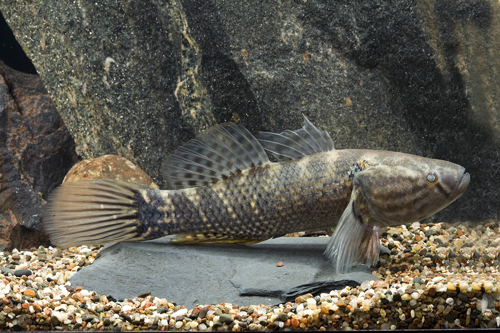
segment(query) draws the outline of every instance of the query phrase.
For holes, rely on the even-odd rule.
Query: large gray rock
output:
[[[286,1],[271,3],[263,1],[181,0],[177,1],[135,0],[112,2],[39,0],[27,3],[10,0],[0,0],[0,9],[23,47],[31,58],[77,144],[77,152],[86,158],[112,153],[124,156],[146,171],[162,188],[161,161],[177,147],[207,127],[219,122],[238,120],[251,130],[281,131],[300,127],[303,113],[321,128],[330,131],[338,148],[372,148],[400,151],[449,160],[464,165],[473,176],[469,189],[461,199],[435,217],[448,221],[497,219],[499,203],[497,191],[500,185],[499,151],[500,59],[500,3],[483,0],[471,1],[430,0]]]
[[[73,286],[78,286],[120,299],[132,298],[149,291],[154,296],[191,307],[197,304],[211,304],[225,302],[242,305],[259,304],[278,304],[308,293],[317,294],[343,288],[347,285],[354,287],[366,280],[378,280],[367,270],[358,270],[348,274],[334,275],[331,263],[322,255],[330,237],[310,238],[296,238],[284,237],[249,246],[237,245],[222,246],[218,245],[177,245],[169,243],[169,236],[152,242],[128,243],[120,243],[105,247],[91,266],[85,267],[74,275],[70,280]],[[277,267],[277,262],[283,262],[283,267]]]

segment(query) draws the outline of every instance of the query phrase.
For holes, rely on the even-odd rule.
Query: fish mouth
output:
[[[460,181],[455,189],[452,193],[451,195],[453,198],[457,198],[463,194],[468,187],[468,186],[470,182],[470,175],[469,173],[464,171],[464,172]]]

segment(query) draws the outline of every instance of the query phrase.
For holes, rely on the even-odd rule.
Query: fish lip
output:
[[[453,198],[457,198],[464,193],[466,189],[467,189],[470,182],[470,175],[468,172],[464,172],[460,181],[457,186],[454,190],[451,195]]]

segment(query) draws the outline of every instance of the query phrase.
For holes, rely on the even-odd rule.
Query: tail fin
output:
[[[138,218],[138,200],[142,200],[139,190],[148,188],[141,185],[119,181],[104,179],[92,181],[81,181],[61,184],[51,195],[43,215],[44,230],[48,233],[53,244],[63,248],[82,245],[94,245],[114,242],[140,240],[142,225]]]

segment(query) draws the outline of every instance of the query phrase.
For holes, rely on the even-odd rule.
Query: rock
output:
[[[424,281],[419,277],[417,277],[413,279],[413,282],[416,284],[422,284]]]
[[[458,293],[458,295],[457,296],[460,301],[464,302],[468,302],[469,300],[467,296],[463,293]]]
[[[277,320],[282,321],[284,322],[288,320],[288,314],[283,312],[280,312],[278,315],[278,316]]]
[[[60,321],[59,320],[56,316],[52,316],[50,319],[50,323],[55,326],[56,326],[60,325]]]
[[[366,280],[377,280],[370,272],[361,270],[346,274],[335,276],[330,261],[322,255],[330,238],[325,237],[313,238],[301,238],[283,237],[248,246],[240,245],[215,246],[211,245],[192,245],[186,246],[169,243],[170,236],[153,241],[132,243],[121,243],[106,245],[92,265],[85,267],[76,273],[70,280],[72,284],[107,295],[111,294],[118,299],[128,299],[139,294],[138,290],[149,290],[154,297],[164,298],[179,305],[193,306],[197,304],[214,304],[223,302],[235,304],[277,304],[303,296],[304,302],[314,294],[329,292],[333,289],[343,289],[346,285],[356,287]],[[203,308],[197,316],[204,319],[209,308]],[[276,267],[276,260],[286,260],[288,264],[281,267]],[[248,274],[258,268],[259,274]],[[192,274],[195,267],[197,274]]]
[[[471,185],[460,201],[436,215],[435,219],[484,221],[497,218],[500,171],[495,164],[500,157],[500,110],[500,84],[496,69],[500,67],[500,57],[494,56],[500,47],[500,21],[496,19],[500,3],[489,1],[387,1],[377,0],[348,2],[318,1],[269,3],[214,0],[202,3],[190,0],[172,2],[138,1],[99,4],[49,0],[40,5],[9,0],[0,0],[3,15],[36,67],[76,142],[78,153],[86,159],[108,154],[122,155],[149,174],[161,188],[165,185],[160,171],[163,159],[181,144],[212,124],[233,120],[239,121],[254,133],[259,130],[276,131],[300,128],[303,114],[320,127],[329,131],[339,148],[370,148],[400,151],[449,160],[465,166],[472,175]]]
[[[1,268],[0,266],[1,273],[6,276],[9,274],[15,275],[14,274],[15,271],[12,269],[2,266]]]
[[[428,229],[425,233],[425,236],[428,237],[435,235],[437,235],[438,234],[436,230],[432,229]]]
[[[158,187],[151,178],[147,174],[125,158],[114,155],[105,155],[96,158],[82,161],[73,166],[68,172],[62,183],[83,180],[112,179],[141,184],[158,189]]]
[[[200,311],[198,315],[198,318],[203,319],[205,318],[209,309],[208,307],[203,307]]]
[[[23,275],[27,276],[32,275],[32,271],[27,269],[22,269],[14,271],[14,275],[18,277],[22,277]]]
[[[24,295],[30,297],[34,297],[36,296],[36,292],[34,290],[30,289],[26,289],[24,292]]]
[[[38,76],[25,74],[12,70],[0,62],[0,226],[0,250],[16,248],[28,248],[41,245],[49,245],[48,236],[41,231],[41,218],[42,208],[49,194],[62,180],[66,172],[77,159],[74,142],[49,97]]]
[[[230,324],[232,322],[231,315],[229,314],[221,314],[219,318],[219,321],[223,324]]]

